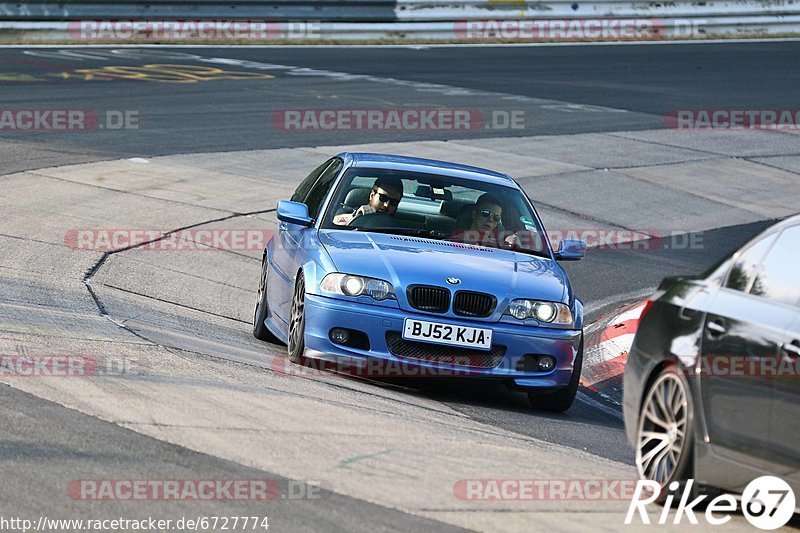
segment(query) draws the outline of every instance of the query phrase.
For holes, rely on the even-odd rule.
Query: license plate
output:
[[[411,340],[486,350],[491,350],[492,329],[487,329],[430,322],[406,318],[404,324],[403,339]]]

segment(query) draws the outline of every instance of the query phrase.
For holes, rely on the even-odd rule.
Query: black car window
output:
[[[768,250],[775,240],[777,234],[771,234],[750,247],[742,254],[732,267],[728,275],[725,287],[745,292],[749,291],[758,269]]]
[[[313,171],[303,180],[294,193],[291,198],[291,201],[303,203],[309,192],[323,171],[331,164],[332,160],[327,160]]]
[[[797,269],[800,264],[800,226],[794,226],[783,230],[770,250],[762,267],[757,273],[749,293],[794,306],[800,305],[800,278],[797,273]]]
[[[331,163],[325,170],[320,177],[309,193],[304,203],[308,206],[309,214],[312,218],[316,218],[319,212],[321,206],[334,180],[343,167],[343,160],[336,158]]]

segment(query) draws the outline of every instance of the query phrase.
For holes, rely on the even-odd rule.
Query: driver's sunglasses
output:
[[[501,221],[501,215],[497,214],[490,210],[486,209],[483,209],[479,211],[479,212],[483,218],[493,218],[494,221],[499,224]]]
[[[386,203],[388,202],[390,206],[394,207],[398,206],[401,200],[396,198],[392,198],[386,194],[382,193],[378,193],[376,190],[372,192],[377,195],[381,203]]]

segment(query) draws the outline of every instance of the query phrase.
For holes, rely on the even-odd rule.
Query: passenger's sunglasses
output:
[[[501,215],[499,215],[490,210],[486,209],[483,209],[479,211],[480,215],[484,218],[492,218],[495,222],[499,224],[501,221]]]
[[[392,198],[386,194],[382,193],[378,193],[376,190],[372,192],[377,195],[381,203],[389,203],[389,205],[393,207],[397,207],[400,203],[400,199]]]

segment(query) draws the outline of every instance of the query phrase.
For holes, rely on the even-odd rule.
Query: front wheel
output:
[[[302,364],[304,348],[305,318],[305,286],[304,277],[301,271],[297,277],[296,283],[291,305],[290,320],[288,335],[288,359],[295,364]]]
[[[565,387],[553,393],[545,393],[529,392],[528,395],[530,405],[532,409],[556,412],[565,412],[571,407],[575,399],[579,385],[582,367],[583,347],[583,341],[582,339],[574,362],[572,374],[569,384]]]
[[[281,341],[275,336],[271,332],[264,323],[267,315],[267,291],[266,282],[268,270],[268,264],[265,256],[262,262],[262,266],[259,283],[259,287],[255,305],[253,321],[253,334],[257,339],[274,343],[278,343]]]
[[[638,475],[643,479],[654,480],[664,487],[675,481],[683,482],[692,476],[693,417],[693,405],[688,382],[679,369],[674,366],[668,366],[661,371],[647,391],[641,410],[637,430],[635,463]],[[666,491],[662,491],[662,500],[664,495]]]

